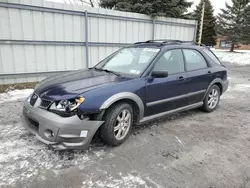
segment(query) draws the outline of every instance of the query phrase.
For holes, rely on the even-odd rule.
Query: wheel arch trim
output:
[[[143,102],[139,96],[133,93],[129,92],[123,92],[116,94],[110,97],[102,104],[100,108],[101,110],[109,108],[111,105],[118,101],[125,99],[129,99],[134,101],[137,105],[139,107],[140,119],[142,119],[144,115],[144,106]]]
[[[209,85],[207,89],[203,98],[203,100],[204,100],[209,90],[214,84],[219,83],[222,85],[223,88],[223,81],[219,78],[215,78]],[[222,94],[222,93],[221,92],[221,94]]]

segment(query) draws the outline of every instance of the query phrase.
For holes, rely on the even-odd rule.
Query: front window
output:
[[[132,47],[127,47],[129,48],[124,48],[119,51],[110,57],[106,59],[96,66],[97,68],[106,69],[110,71],[114,71],[115,72],[128,74],[137,76],[141,75],[151,62],[160,50],[159,48],[148,48],[136,47],[138,48]]]

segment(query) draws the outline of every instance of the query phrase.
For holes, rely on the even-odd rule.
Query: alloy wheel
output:
[[[219,94],[218,90],[214,89],[212,89],[208,96],[208,106],[210,109],[214,109],[217,105],[219,100]]]
[[[121,113],[117,116],[117,120],[116,123],[114,127],[114,133],[115,137],[117,140],[121,140],[125,138],[128,133],[132,122],[131,121],[131,114],[129,110],[125,109],[120,112]]]

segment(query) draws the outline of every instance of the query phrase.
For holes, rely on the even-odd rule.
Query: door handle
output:
[[[186,79],[182,76],[181,76],[177,78],[179,79],[178,80],[182,81]]]
[[[208,70],[208,74],[211,74],[213,72],[209,71]]]

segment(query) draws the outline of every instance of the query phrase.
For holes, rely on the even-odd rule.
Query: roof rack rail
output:
[[[193,41],[182,41],[182,44],[188,44],[197,45],[199,44]]]
[[[200,45],[198,42],[190,41],[182,41],[183,44],[191,44],[201,46],[208,47],[206,45],[202,43]]]
[[[133,43],[136,44],[142,44],[146,42],[135,42],[137,43]]]
[[[155,42],[168,43],[174,43],[172,42],[177,43],[182,43],[182,41],[178,40],[164,39],[156,39],[154,40],[149,40],[144,43],[148,43]]]
[[[195,45],[207,47],[205,44],[198,44],[197,42],[193,41],[183,41],[179,40],[163,39],[156,39],[154,40],[150,40],[143,42],[137,42],[133,44],[137,44],[149,43],[153,43],[168,44],[182,44]]]

